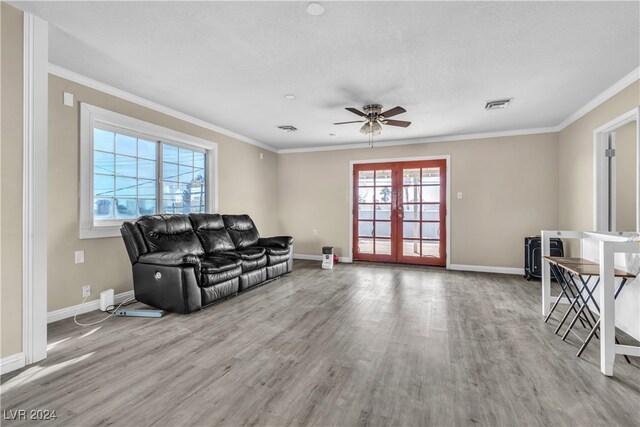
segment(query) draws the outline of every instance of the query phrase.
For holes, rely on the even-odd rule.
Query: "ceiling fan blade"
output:
[[[335,125],[347,124],[354,123],[363,123],[363,121],[359,120],[357,121],[352,121],[342,122],[332,123]]]
[[[408,121],[394,120],[386,120],[386,119],[381,122],[386,125],[387,125],[403,127],[407,127],[412,123]]]
[[[360,111],[355,108],[351,107],[346,107],[345,109],[353,113],[362,117],[366,117],[366,114]]]
[[[382,117],[387,118],[395,116],[399,114],[405,113],[407,111],[402,107],[398,106],[380,114]]]

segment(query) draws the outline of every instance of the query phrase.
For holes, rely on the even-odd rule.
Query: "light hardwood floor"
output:
[[[49,357],[42,363],[2,377],[1,410],[32,409],[56,410],[58,417],[54,423],[28,422],[32,425],[94,426],[99,425],[380,425],[444,426],[451,425],[519,426],[530,425],[640,425],[640,366],[636,358],[631,366],[617,358],[613,379],[600,374],[598,362],[598,340],[594,340],[582,359],[576,359],[577,341],[563,342],[553,332],[555,321],[546,325],[539,314],[540,282],[527,282],[517,276],[446,271],[441,269],[361,263],[352,265],[340,264],[332,271],[320,270],[318,262],[296,261],[293,274],[189,316],[171,314],[161,319],[114,318],[96,326],[80,328],[69,319],[49,325]],[[79,316],[83,322],[101,318],[101,312]],[[3,420],[2,425],[18,425],[26,423]]]

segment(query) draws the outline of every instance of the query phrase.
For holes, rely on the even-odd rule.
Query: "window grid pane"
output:
[[[200,152],[163,143],[163,164],[162,203],[161,210],[165,213],[204,213],[206,209],[206,191],[205,154]]]

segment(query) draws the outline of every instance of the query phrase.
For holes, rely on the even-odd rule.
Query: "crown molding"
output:
[[[594,98],[578,110],[568,117],[558,125],[559,131],[562,130],[588,113],[606,101],[620,92],[631,84],[640,79],[640,66],[634,70]]]
[[[409,145],[441,142],[456,141],[490,138],[516,136],[541,134],[559,132],[559,127],[547,127],[504,131],[454,135],[408,139],[374,141],[374,148],[390,146]],[[325,146],[320,146],[304,148],[282,149],[278,150],[278,154],[288,154],[312,152],[329,151],[369,148],[369,143],[352,144]]]
[[[49,73],[74,82],[108,94],[164,114],[198,126],[233,138],[272,152],[277,153],[277,149],[266,144],[228,130],[205,121],[149,100],[114,87],[51,63],[49,63],[48,68]]]
[[[286,149],[279,149],[228,130],[205,121],[154,102],[82,75],[54,64],[49,63],[48,72],[52,74],[153,110],[233,138],[278,154],[288,154],[368,148],[369,142],[339,145],[326,145]],[[640,67],[631,72],[587,103],[556,126],[549,127],[478,133],[441,136],[410,139],[374,141],[374,146],[378,147],[419,144],[489,138],[516,136],[559,132],[609,99],[636,81],[640,79]]]

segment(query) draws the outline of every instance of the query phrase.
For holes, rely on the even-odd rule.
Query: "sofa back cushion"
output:
[[[234,250],[235,246],[225,227],[225,225],[221,215],[217,214],[190,214],[189,218],[196,233],[204,249],[205,253],[209,254],[214,253]]]
[[[135,264],[140,256],[145,254],[148,252],[146,243],[141,231],[137,224],[132,221],[125,221],[121,227],[121,233],[132,265]]]
[[[203,248],[193,229],[192,225],[189,219],[186,215],[172,214],[174,215],[154,215],[141,217],[137,223],[141,230],[148,247],[149,252],[168,251],[191,253],[197,255],[202,255],[204,252]]]
[[[259,236],[258,231],[250,217],[247,215],[223,215],[223,220],[226,228],[236,248],[239,249],[254,245],[258,242]]]

